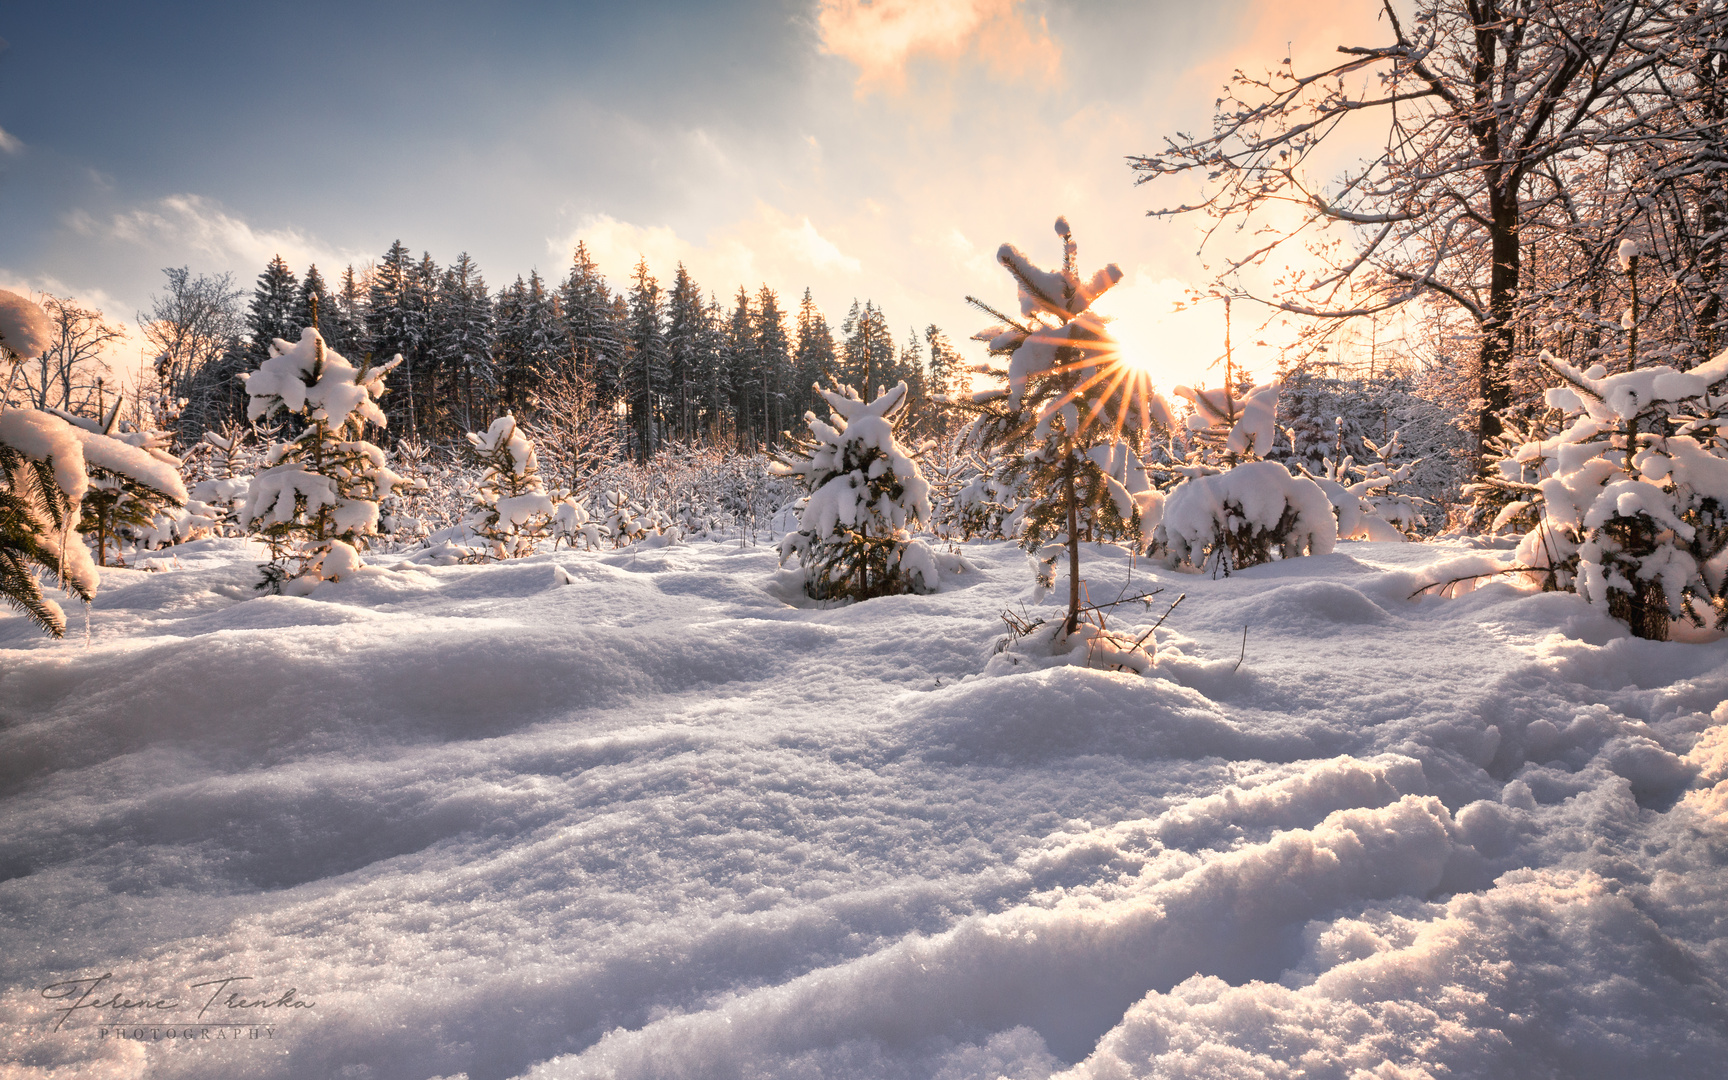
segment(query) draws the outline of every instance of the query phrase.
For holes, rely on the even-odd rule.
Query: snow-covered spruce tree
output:
[[[934,591],[938,583],[934,553],[908,530],[930,520],[929,486],[908,451],[895,439],[894,424],[908,403],[908,387],[902,381],[866,403],[850,386],[820,392],[833,411],[826,423],[811,412],[805,415],[811,434],[781,453],[775,469],[781,475],[800,477],[808,493],[799,503],[799,530],[788,534],[780,544],[781,563],[796,555],[804,572],[806,593],[814,599],[864,599],[897,593]]]
[[[1628,625],[1635,636],[1666,641],[1672,618],[1684,618],[1695,625],[1728,626],[1728,452],[1720,436],[1728,417],[1728,351],[1684,373],[1667,366],[1648,366],[1610,375],[1601,364],[1583,372],[1544,351],[1540,359],[1562,382],[1544,396],[1568,421],[1560,432],[1524,443],[1482,483],[1512,496],[1495,522],[1495,528],[1534,511],[1537,521],[1520,542],[1513,561],[1530,572],[1545,589],[1575,591]]]
[[[213,521],[210,529],[220,535],[235,535],[237,518],[244,502],[259,455],[255,446],[247,446],[247,430],[234,421],[225,422],[220,431],[205,431],[200,440],[186,456],[188,463],[196,462],[196,475],[189,488],[191,500],[202,504]]]
[[[1003,244],[996,257],[1016,282],[1021,317],[1012,318],[974,298],[968,300],[1001,322],[974,337],[987,341],[992,358],[1006,358],[1006,367],[981,370],[978,375],[998,383],[956,398],[953,404],[976,415],[966,431],[995,466],[994,491],[1019,496],[1006,527],[1036,559],[1040,586],[1053,587],[1058,560],[1067,558],[1068,602],[1066,618],[1052,630],[1051,648],[1062,651],[1073,634],[1099,635],[1103,628],[1082,623],[1081,540],[1139,539],[1142,512],[1156,502],[1134,445],[1152,425],[1173,426],[1174,415],[1141,370],[1124,361],[1101,316],[1089,311],[1093,302],[1123,277],[1115,263],[1082,280],[1075,266],[1076,246],[1066,219],[1058,218],[1054,227],[1064,246],[1060,270],[1041,270],[1011,244]]]
[[[500,560],[532,554],[535,542],[549,535],[554,508],[538,472],[535,448],[510,413],[496,419],[484,433],[467,433],[467,440],[484,472],[477,487],[475,503],[466,522],[477,539],[485,543],[489,557]]]
[[[259,533],[272,545],[273,561],[263,565],[259,588],[304,595],[323,580],[339,580],[364,566],[358,549],[377,528],[380,499],[405,481],[385,466],[385,451],[363,438],[367,423],[383,427],[387,420],[376,402],[384,391],[384,377],[401,363],[400,355],[382,366],[357,368],[325,344],[317,329],[305,328],[295,345],[277,339],[260,368],[244,377],[249,419],[256,422],[283,411],[304,425],[299,435],[271,445],[262,468],[253,478],[240,516],[242,525]]]
[[[86,431],[49,412],[7,406],[0,394],[0,595],[53,637],[63,636],[66,624],[63,608],[43,593],[40,576],[46,576],[81,601],[89,602],[96,590],[100,576],[78,530],[91,469],[102,469],[173,501],[184,502],[187,495],[175,469],[139,449],[95,432]],[[0,368],[9,378],[20,354],[37,355],[48,346],[52,330],[40,308],[16,294],[0,290]]]
[[[1169,470],[1184,478],[1163,498],[1151,545],[1177,562],[1217,575],[1280,558],[1329,553],[1336,545],[1339,515],[1359,513],[1359,498],[1339,484],[1337,505],[1325,489],[1309,477],[1292,474],[1283,464],[1261,459],[1272,449],[1279,384],[1274,381],[1238,395],[1229,390],[1176,389],[1194,405],[1185,425],[1193,444],[1185,460]]]

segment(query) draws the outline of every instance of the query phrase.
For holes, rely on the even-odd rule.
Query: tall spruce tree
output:
[[[844,339],[842,358],[842,376],[848,384],[858,386],[864,400],[869,401],[896,366],[897,355],[892,333],[881,310],[867,299],[861,307],[855,299],[842,328]]]
[[[609,404],[617,399],[620,390],[615,381],[616,359],[619,353],[617,329],[610,290],[582,242],[575,247],[571,269],[560,289],[560,304],[571,355],[576,372],[594,385],[602,401]]]
[[[325,281],[316,266],[311,264],[296,290],[293,318],[297,327],[316,327],[329,340],[329,329],[336,322],[336,305]],[[313,298],[317,299],[317,319],[313,318]]]
[[[732,395],[731,375],[732,363],[727,312],[711,293],[704,315],[700,338],[702,423],[707,439],[716,444],[723,442],[734,429],[731,405]]]
[[[739,449],[749,449],[753,444],[753,421],[757,414],[752,393],[756,381],[757,351],[754,320],[748,293],[741,285],[726,328],[727,370],[735,435]]]
[[[795,417],[825,407],[826,403],[818,396],[818,387],[827,386],[836,378],[838,358],[834,338],[826,318],[814,302],[810,289],[806,287],[799,306],[796,325],[796,345],[793,360],[794,375],[789,400],[790,414]]]
[[[661,290],[643,257],[635,268],[629,293],[629,312],[625,343],[628,375],[627,398],[638,460],[645,462],[653,455],[659,440],[659,415],[668,379],[666,345],[662,323]]]
[[[373,356],[402,355],[405,367],[417,349],[420,328],[416,317],[412,278],[414,264],[408,249],[397,239],[370,274],[366,312],[365,354]],[[397,380],[402,392],[394,396],[387,409],[388,414],[397,416],[412,436],[413,400],[412,373],[404,370]]]
[[[777,296],[772,289],[765,285],[758,292],[755,316],[756,329],[757,379],[760,390],[763,444],[778,445],[792,418],[786,409],[785,392],[791,376],[791,350]]]
[[[549,289],[536,270],[531,270],[526,289],[523,332],[523,343],[529,389],[526,403],[531,408],[533,404],[533,388],[566,367],[569,350],[568,336],[565,332],[556,293]]]
[[[344,271],[339,289],[333,296],[333,316],[329,323],[331,330],[328,346],[345,355],[358,356],[364,351],[363,345],[367,298],[367,288],[360,275],[356,274],[353,264],[349,264]]]
[[[258,277],[247,319],[250,340],[248,356],[254,367],[269,357],[271,344],[278,339],[297,340],[300,324],[296,318],[297,279],[283,258],[278,253]]]
[[[492,396],[496,381],[493,352],[496,342],[493,308],[488,290],[478,267],[467,253],[463,251],[445,271],[441,279],[435,308],[433,351],[436,365],[447,377],[461,403],[461,426],[465,429],[473,427],[473,417],[482,414]]]
[[[666,322],[666,346],[669,374],[669,403],[673,430],[679,439],[689,439],[695,432],[700,395],[703,337],[706,315],[700,289],[680,262],[673,287],[667,299]]]
[[[493,368],[499,401],[505,412],[512,414],[524,411],[525,401],[531,379],[528,338],[528,285],[519,275],[512,284],[499,292],[494,305],[494,319],[496,327]]]

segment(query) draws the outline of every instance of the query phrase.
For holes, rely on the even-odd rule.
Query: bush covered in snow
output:
[[[1193,476],[1183,481],[1165,498],[1156,540],[1176,561],[1217,574],[1229,575],[1235,570],[1281,558],[1328,553],[1334,549],[1338,533],[1333,504],[1318,484],[1306,477],[1293,475],[1280,462],[1258,461],[1239,465],[1226,471]]]
[[[1544,351],[1542,361],[1561,382],[1544,399],[1566,418],[1563,429],[1522,443],[1481,486],[1510,498],[1493,524],[1496,529],[1527,515],[1536,519],[1517,547],[1516,560],[1548,589],[1574,590],[1629,625],[1636,636],[1666,641],[1671,619],[1682,618],[1696,625],[1728,626],[1728,460],[1720,432],[1728,404],[1728,352],[1685,373],[1666,366],[1648,366],[1610,375],[1601,364],[1584,372]]]
[[[1329,553],[1337,542],[1341,515],[1354,525],[1361,515],[1359,494],[1333,482],[1337,497],[1308,476],[1294,474],[1281,463],[1261,459],[1271,449],[1280,385],[1274,381],[1239,395],[1229,389],[1203,390],[1179,386],[1176,391],[1194,406],[1184,426],[1192,439],[1184,461],[1161,470],[1181,479],[1153,505],[1156,516],[1149,547],[1175,562],[1219,575],[1280,558]]]

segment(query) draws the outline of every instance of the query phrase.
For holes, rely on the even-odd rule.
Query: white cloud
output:
[[[818,233],[808,217],[804,217],[800,226],[795,229],[783,227],[777,231],[776,237],[782,248],[809,265],[819,270],[838,270],[855,274],[863,268],[860,260],[844,253],[832,242]]]
[[[25,148],[23,142],[13,135],[0,128],[0,152],[11,154],[17,154]]]
[[[87,237],[112,239],[160,251],[168,259],[184,259],[189,255],[201,256],[223,266],[260,269],[279,253],[298,273],[313,262],[331,270],[350,262],[363,262],[366,255],[335,250],[298,229],[258,230],[205,197],[194,194],[175,194],[137,208],[118,212],[102,221],[80,210],[67,216],[67,225]]]

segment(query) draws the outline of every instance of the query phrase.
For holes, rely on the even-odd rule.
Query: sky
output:
[[[1051,223],[1061,213],[1073,223],[1083,270],[1116,261],[1128,276],[1099,307],[1116,318],[1118,337],[1162,384],[1216,381],[1224,328],[1216,304],[1173,316],[1172,304],[1206,280],[1196,221],[1148,219],[1145,212],[1184,193],[1135,185],[1127,156],[1156,149],[1171,132],[1206,130],[1219,89],[1236,66],[1259,71],[1289,55],[1322,59],[1338,44],[1379,39],[1367,0],[1298,5],[1272,0],[1118,2],[1114,0],[743,0],[731,3],[180,3],[7,4],[0,23],[0,288],[73,296],[132,326],[171,266],[232,274],[246,289],[278,252],[299,272],[315,262],[328,279],[380,256],[395,239],[443,264],[468,251],[495,289],[532,270],[560,280],[580,239],[619,288],[641,256],[664,282],[680,262],[721,299],[769,284],[793,310],[807,285],[836,328],[854,299],[874,299],[901,335],[935,322],[960,341],[990,321],[964,303],[968,294],[1008,307],[1014,289],[993,254],[1007,240],[1048,266],[1061,257]],[[1238,326],[1237,359],[1266,374],[1273,366],[1272,334]]]

